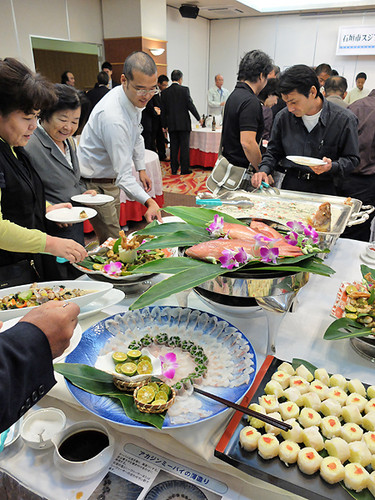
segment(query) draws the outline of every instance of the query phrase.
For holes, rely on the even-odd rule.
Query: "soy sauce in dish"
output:
[[[73,434],[62,442],[58,449],[60,456],[69,461],[78,462],[91,459],[100,453],[105,448],[109,445],[109,440],[106,434],[97,430],[84,430]]]

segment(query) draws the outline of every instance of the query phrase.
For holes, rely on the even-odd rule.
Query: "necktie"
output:
[[[220,102],[222,102],[223,95],[223,91],[221,88],[220,90]]]

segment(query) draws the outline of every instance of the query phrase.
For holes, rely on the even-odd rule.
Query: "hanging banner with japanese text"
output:
[[[375,26],[366,26],[358,25],[356,26],[341,26],[339,30],[337,46],[336,55],[371,55],[375,54]]]

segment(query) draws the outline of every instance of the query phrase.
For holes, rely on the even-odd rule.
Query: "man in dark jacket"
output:
[[[163,119],[163,126],[168,129],[170,139],[171,165],[172,174],[176,175],[179,166],[178,153],[180,152],[181,175],[185,175],[191,173],[190,168],[189,142],[191,127],[191,123],[189,110],[197,120],[200,121],[200,116],[191,98],[189,88],[182,85],[183,73],[179,70],[174,70],[171,74],[172,84],[162,92]]]
[[[108,75],[105,71],[100,71],[97,76],[97,82],[95,85],[95,87],[87,92],[86,95],[90,102],[91,108],[90,112],[94,107],[109,90],[107,87],[109,79]]]

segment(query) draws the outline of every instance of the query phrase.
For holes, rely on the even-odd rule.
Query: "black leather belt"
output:
[[[98,183],[106,183],[115,184],[116,180],[116,178],[83,178],[84,181]]]

